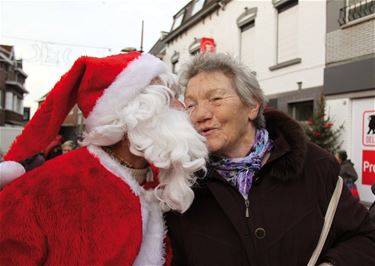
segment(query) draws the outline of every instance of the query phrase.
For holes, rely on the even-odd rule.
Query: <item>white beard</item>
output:
[[[160,184],[155,191],[156,195],[161,202],[162,209],[165,211],[171,209],[184,212],[189,208],[194,198],[194,193],[190,187],[195,181],[194,172],[205,168],[205,162],[208,152],[205,143],[205,139],[195,131],[186,112],[176,110],[169,107],[170,97],[172,93],[167,87],[159,85],[150,85],[139,95],[124,108],[119,116],[126,127],[126,131],[130,142],[130,151],[136,155],[141,156],[152,163],[160,169],[159,176]]]

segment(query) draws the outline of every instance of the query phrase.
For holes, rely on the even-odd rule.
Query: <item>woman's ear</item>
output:
[[[254,103],[256,104],[250,107],[249,108],[248,116],[251,121],[255,120],[257,116],[259,111],[260,106],[261,105],[257,102]]]

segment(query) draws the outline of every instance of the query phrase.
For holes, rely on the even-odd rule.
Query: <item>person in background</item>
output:
[[[62,154],[62,150],[61,145],[63,141],[63,137],[60,135],[56,135],[46,147],[44,148],[42,153],[46,161],[54,158]]]
[[[71,69],[53,88],[43,104],[5,155],[5,160],[0,166],[2,180],[5,172],[21,172],[19,162],[43,149],[54,139],[71,108],[77,103],[85,118],[85,132],[82,142],[82,147],[57,157],[28,172],[4,187],[0,194],[0,265],[163,265],[165,261],[165,228],[162,211],[172,209],[179,212],[185,212],[195,197],[190,186],[195,181],[194,172],[204,168],[207,151],[203,138],[193,129],[186,112],[169,107],[174,104],[179,88],[174,76],[167,71],[164,63],[152,55],[132,52],[103,58],[82,57],[77,60]]]
[[[207,174],[198,179],[194,188],[195,198],[190,208],[184,213],[168,212],[165,216],[173,250],[172,265],[193,265],[197,266],[210,265],[247,265],[298,266],[307,264],[318,242],[327,208],[338,179],[339,165],[332,155],[307,140],[299,123],[279,111],[272,110],[264,112],[265,100],[257,80],[250,70],[227,55],[205,53],[193,58],[181,72],[181,82],[185,89],[185,105],[196,130],[205,137],[210,154],[207,169]],[[370,222],[368,210],[350,195],[348,188],[344,187],[329,234],[319,258],[318,265],[375,265],[375,225]]]
[[[375,223],[375,201],[374,201],[371,206],[369,210],[370,214],[370,216],[373,222]],[[375,183],[373,183],[371,187],[372,192],[375,196]]]
[[[75,143],[71,140],[67,140],[69,141],[65,141],[61,146],[62,150],[63,155],[64,154],[71,151],[75,149],[76,147]]]
[[[358,176],[354,168],[354,164],[352,163],[350,159],[348,159],[347,152],[344,150],[340,150],[336,152],[335,156],[340,165],[340,170],[339,175],[343,178],[344,182],[348,188],[352,193],[353,197],[359,199],[359,196],[357,188],[355,184],[358,178]]]
[[[24,168],[26,172],[31,170],[35,168],[40,166],[45,163],[45,159],[42,153],[38,153],[20,162]]]

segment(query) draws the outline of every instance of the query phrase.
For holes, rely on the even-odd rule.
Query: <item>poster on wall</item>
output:
[[[362,123],[362,145],[365,147],[362,151],[362,184],[371,186],[375,181],[375,150],[368,150],[367,147],[375,147],[375,110],[369,110],[363,112]]]
[[[375,151],[373,150],[363,150],[362,157],[362,184],[371,186],[375,181]]]
[[[375,110],[368,110],[370,111],[365,111],[363,112],[362,125],[362,142],[364,146],[375,146]]]
[[[209,38],[203,37],[200,42],[200,52],[203,53],[207,52],[211,53],[215,53],[216,51],[216,47],[215,40],[213,38]]]
[[[354,165],[360,179],[356,182],[360,196],[360,200],[366,202],[371,203],[375,200],[375,196],[371,193],[371,186],[375,181],[375,98],[371,97],[370,98],[356,99],[352,100],[352,117],[351,119],[352,123],[351,127],[352,129],[351,154]]]

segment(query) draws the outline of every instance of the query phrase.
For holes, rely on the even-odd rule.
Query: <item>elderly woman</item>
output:
[[[181,75],[182,83],[186,86],[185,97],[186,108],[197,131],[206,138],[210,155],[207,174],[198,180],[198,184],[194,187],[195,197],[192,205],[187,212],[180,214],[170,211],[166,216],[167,224],[173,247],[173,265],[306,265],[317,245],[324,221],[325,212],[335,187],[339,171],[339,165],[332,155],[313,144],[307,141],[299,124],[281,112],[275,111],[264,112],[265,99],[256,79],[248,69],[224,54],[203,54],[193,58]],[[324,265],[375,265],[375,226],[369,222],[368,211],[353,198],[348,190],[344,187],[331,229],[320,256],[318,263]]]

